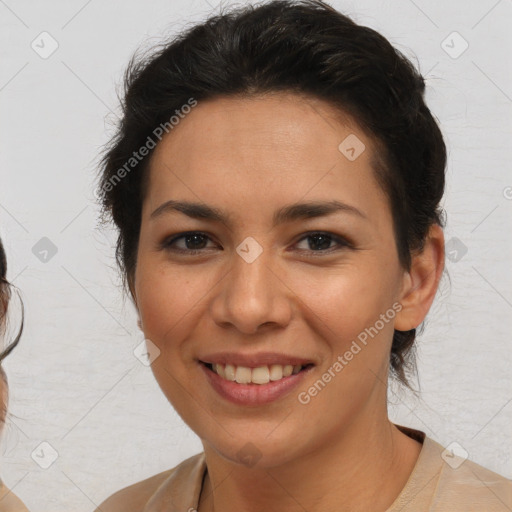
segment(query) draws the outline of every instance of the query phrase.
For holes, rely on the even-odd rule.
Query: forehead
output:
[[[154,207],[171,198],[198,200],[217,205],[229,200],[230,204],[247,210],[261,208],[262,204],[297,201],[301,199],[338,199],[360,204],[361,208],[378,209],[386,206],[387,202],[375,179],[372,164],[376,151],[373,141],[366,135],[352,118],[322,100],[289,93],[276,94],[246,98],[218,98],[198,103],[157,146],[151,159],[148,192],[144,206]]]

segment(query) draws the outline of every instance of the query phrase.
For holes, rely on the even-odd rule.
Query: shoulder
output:
[[[187,492],[188,488],[193,489],[193,480],[199,476],[198,471],[204,463],[204,453],[200,453],[189,458],[173,468],[157,474],[141,481],[126,487],[116,492],[99,505],[95,512],[142,512],[150,500],[152,500],[162,489],[175,485],[183,485],[183,492]]]
[[[417,440],[423,445],[415,466],[404,488],[387,512],[423,511],[450,512],[497,512],[512,511],[512,481],[471,460],[467,451],[452,443],[445,447],[420,431],[397,425],[400,430]],[[458,456],[464,452],[464,457]]]
[[[448,501],[467,503],[467,510],[485,510],[489,512],[507,510],[512,510],[512,481],[470,460],[466,460],[456,469],[445,465],[438,482],[438,494]]]
[[[149,500],[163,482],[171,476],[175,468],[173,468],[126,487],[118,491],[104,501],[96,510],[96,512],[119,512],[128,510],[138,511],[142,511]],[[129,509],[126,506],[129,505]]]
[[[0,479],[0,510],[3,512],[28,512],[28,510],[20,499],[9,489],[5,486]]]
[[[452,504],[451,511],[477,511],[496,512],[506,510],[512,510],[512,481],[499,474],[488,469],[481,465],[466,458],[461,457],[435,443],[442,452],[441,456],[443,460],[438,475],[434,502],[440,504]]]

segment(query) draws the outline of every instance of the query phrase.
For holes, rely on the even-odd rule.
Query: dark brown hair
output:
[[[192,98],[198,101],[224,96],[243,97],[280,91],[304,94],[329,102],[338,112],[350,114],[380,149],[375,156],[375,177],[388,196],[393,219],[397,250],[402,266],[409,270],[413,251],[421,251],[430,226],[435,223],[444,226],[443,213],[439,205],[444,192],[446,149],[440,130],[424,101],[425,81],[411,62],[375,30],[358,24],[320,0],[275,0],[256,6],[244,6],[215,16],[187,30],[148,56],[132,58],[125,74],[124,86],[123,115],[116,134],[106,147],[98,191],[102,202],[103,221],[112,219],[119,230],[116,255],[125,286],[133,283],[142,209],[148,166],[152,151],[131,170],[125,165],[137,149],[145,145],[158,126],[163,126],[173,114]],[[407,385],[406,370],[415,373],[414,344],[416,329],[406,331],[395,330],[390,357],[391,372]]]
[[[7,262],[5,252],[0,238],[0,337],[6,332],[7,314],[11,297],[11,285],[6,277],[7,273]],[[0,353],[0,377],[3,381],[5,388],[7,388],[7,377],[2,367],[1,363],[11,352],[19,342],[23,331],[23,310],[22,313],[22,319],[20,327],[17,334],[12,342],[8,343],[4,349]],[[5,398],[7,395],[6,389],[0,396],[0,426],[5,422],[6,412],[6,403]]]

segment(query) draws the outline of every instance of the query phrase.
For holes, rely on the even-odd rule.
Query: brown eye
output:
[[[307,247],[299,250],[320,253],[330,253],[345,247],[349,247],[352,245],[342,238],[331,233],[321,232],[308,233],[308,234],[302,238],[299,242],[307,240]]]
[[[187,233],[182,233],[169,239],[164,240],[160,246],[161,249],[176,252],[190,254],[196,254],[203,251],[206,247],[208,240],[211,240],[207,234],[200,232],[185,232]]]

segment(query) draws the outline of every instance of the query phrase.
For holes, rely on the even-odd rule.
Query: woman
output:
[[[0,330],[2,335],[5,333],[7,325],[7,315],[11,293],[10,285],[6,278],[7,270],[7,265],[5,253],[2,242],[0,239]],[[2,362],[18,343],[23,330],[23,319],[21,326],[14,340],[3,349],[0,353],[0,428],[4,425],[7,412],[8,392],[7,381],[7,377],[2,367]],[[17,496],[0,481],[0,512],[28,512],[28,510]]]
[[[446,148],[440,131],[424,101],[424,80],[411,63],[375,31],[358,25],[321,1],[275,1],[226,13],[190,29],[152,56],[129,66],[122,123],[104,158],[100,189],[106,218],[112,218],[119,229],[117,255],[126,285],[138,310],[154,375],[167,399],[201,440],[205,451],[164,472],[117,492],[99,507],[102,512],[174,510],[223,511],[352,511],[501,510],[512,505],[511,482],[493,472],[450,453],[423,432],[391,423],[387,415],[387,380],[390,372],[405,384],[412,368],[415,334],[432,304],[444,266],[443,216],[439,205],[443,195]]]

